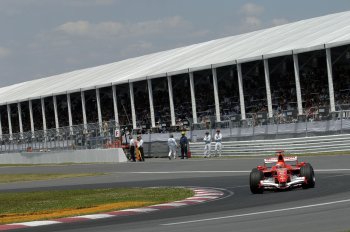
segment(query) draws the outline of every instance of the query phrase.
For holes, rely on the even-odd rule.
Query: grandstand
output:
[[[266,29],[169,50],[99,66],[75,71],[0,88],[0,130],[1,152],[27,149],[28,144],[40,143],[39,149],[55,142],[55,147],[73,146],[77,145],[90,138],[89,147],[94,147],[92,138],[101,137],[112,137],[116,128],[126,128],[148,134],[156,134],[148,141],[161,140],[161,134],[185,130],[206,130],[218,127],[227,128],[230,132],[227,137],[237,137],[261,130],[268,134],[270,126],[279,128],[278,133],[284,133],[283,128],[290,128],[289,124],[319,122],[316,127],[311,125],[317,132],[329,130],[330,120],[341,120],[341,125],[337,125],[336,130],[343,130],[350,102],[350,12],[343,12],[300,21]],[[294,132],[284,131],[292,134],[300,132],[296,125]],[[98,142],[102,146],[107,141],[103,140]]]

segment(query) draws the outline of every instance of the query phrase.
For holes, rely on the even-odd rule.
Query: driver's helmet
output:
[[[279,168],[283,168],[284,166],[284,162],[280,161],[276,163],[276,167]]]

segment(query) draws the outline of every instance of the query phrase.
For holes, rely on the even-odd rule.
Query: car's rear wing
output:
[[[273,163],[277,163],[278,159],[277,157],[274,157],[270,158],[264,159],[264,163],[267,164]],[[292,156],[290,157],[284,157],[284,161],[286,162],[290,162],[297,161],[297,156]]]

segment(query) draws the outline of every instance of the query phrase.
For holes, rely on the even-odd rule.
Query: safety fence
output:
[[[69,127],[65,127],[43,131],[44,130],[39,131],[11,134],[2,135],[1,140],[0,152],[4,153],[15,152],[47,151],[74,150],[110,148],[118,140],[114,133],[120,128],[113,122],[108,122],[107,125],[94,124],[80,125]]]
[[[292,120],[277,120],[276,118],[266,119],[257,115],[249,117],[243,121],[236,115],[224,116],[220,122],[216,122],[214,117],[207,117],[207,121],[202,123],[194,124],[190,122],[187,127],[156,128],[140,128],[134,129],[129,125],[118,125],[113,121],[83,125],[50,129],[45,131],[40,131],[11,134],[0,135],[0,153],[23,152],[49,152],[67,150],[102,149],[121,147],[126,147],[130,140],[130,136],[135,138],[137,134],[141,134],[144,141],[144,150],[146,156],[165,156],[168,150],[167,143],[170,134],[173,134],[175,139],[179,141],[182,129],[186,131],[186,135],[194,145],[201,142],[207,130],[214,136],[216,128],[220,128],[223,135],[224,144],[236,143],[236,141],[247,141],[242,144],[248,146],[252,146],[257,140],[276,141],[279,139],[305,137],[336,135],[350,133],[350,111],[338,111],[327,115],[310,117],[300,116]],[[225,153],[235,153],[234,149],[227,149]]]
[[[287,153],[298,154],[312,153],[329,152],[339,152],[350,151],[350,134],[344,134],[340,135],[317,136],[313,137],[291,138],[285,139],[263,140],[237,141],[228,141],[222,143],[222,155],[252,155],[257,156],[271,154],[279,150],[283,150]],[[197,156],[203,156],[204,152],[204,143],[200,142],[190,143],[192,155]],[[215,156],[216,152],[214,149],[216,143],[212,142],[211,147],[211,154]]]

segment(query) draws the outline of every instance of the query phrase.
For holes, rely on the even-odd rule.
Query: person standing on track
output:
[[[140,161],[144,161],[143,162],[145,161],[144,156],[144,151],[143,146],[144,140],[143,142],[142,138],[140,134],[137,138],[137,145],[140,152],[141,157]]]
[[[180,139],[181,155],[181,159],[184,159],[186,156],[186,160],[188,157],[188,153],[187,155],[188,149],[188,140],[186,136],[184,135],[186,134],[184,130],[181,134],[182,134],[182,137]]]
[[[129,144],[130,148],[129,147],[130,151],[130,158],[132,162],[136,162],[135,153],[135,141],[132,136],[131,134],[129,138],[130,140]]]
[[[204,138],[203,140],[205,144],[204,149],[204,158],[210,157],[211,155],[211,137],[208,131],[205,134]]]
[[[173,154],[173,158],[176,159],[176,150],[178,146],[178,145],[175,139],[174,138],[173,134],[170,134],[168,141],[169,152],[168,156],[169,160],[171,160]]]
[[[217,128],[216,133],[214,137],[215,143],[215,156],[219,156],[220,158],[222,154],[222,135],[219,128],[218,130]]]

